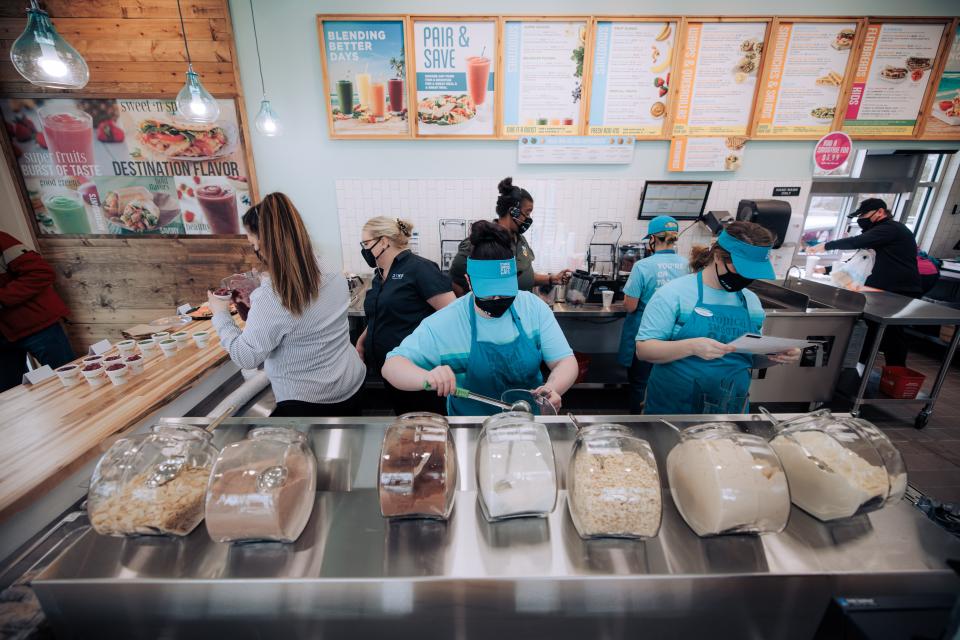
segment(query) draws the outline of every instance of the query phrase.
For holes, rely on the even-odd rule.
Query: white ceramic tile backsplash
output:
[[[498,178],[454,179],[358,179],[336,180],[336,199],[341,231],[345,271],[360,273],[370,272],[359,253],[360,230],[367,219],[379,215],[407,218],[414,223],[417,252],[439,263],[440,257],[438,221],[443,218],[461,218],[469,221],[494,218]],[[582,261],[596,221],[614,221],[622,223],[622,242],[637,241],[645,234],[647,223],[636,218],[644,183],[642,179],[571,178],[526,178],[516,181],[535,197],[534,223],[527,235],[537,256],[537,271],[556,271],[566,267],[576,267]],[[791,203],[793,214],[784,247],[776,252],[774,261],[778,276],[782,277],[789,265],[800,234],[811,181],[777,180],[773,181],[726,181],[713,183],[706,210],[724,210],[734,214],[739,201],[744,198],[771,199],[773,188],[779,186],[800,186],[801,196],[783,199]],[[710,243],[710,233],[700,224],[682,234],[679,250],[686,254],[694,244]],[[690,223],[682,223],[685,230]]]

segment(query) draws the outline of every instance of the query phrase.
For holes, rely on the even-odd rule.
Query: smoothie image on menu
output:
[[[349,80],[339,80],[337,84],[337,94],[339,107],[342,113],[352,113],[354,105],[353,102],[353,83]]]
[[[371,115],[376,118],[383,118],[385,114],[386,103],[385,86],[383,82],[371,83],[369,91],[370,93],[370,101],[369,106]]]
[[[84,176],[92,174],[92,167],[95,163],[93,148],[93,122],[90,114],[74,109],[56,106],[40,108],[39,113],[42,127],[51,157],[61,176]]]
[[[467,58],[467,69],[468,91],[471,99],[476,106],[479,112],[483,110],[479,109],[485,104],[490,72],[490,59],[481,55],[479,56],[472,56]]]
[[[387,81],[390,113],[399,114],[403,111],[404,105],[404,84],[402,79],[398,78],[394,78]]]
[[[206,185],[196,189],[196,198],[200,205],[212,233],[219,235],[235,235],[240,233],[239,219],[235,193],[232,188],[215,185]]]
[[[369,73],[357,73],[356,78],[357,88],[359,96],[359,105],[366,106],[370,105],[370,93],[371,77]]]
[[[48,214],[53,218],[61,234],[88,234],[92,233],[82,197],[78,193],[65,189],[57,189],[47,194],[42,200]]]

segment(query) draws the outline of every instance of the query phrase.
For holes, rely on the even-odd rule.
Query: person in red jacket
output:
[[[74,355],[60,321],[70,313],[67,306],[53,289],[55,270],[40,255],[9,234],[0,231],[0,392],[19,384],[26,370],[26,352],[30,353],[42,363],[56,368],[74,359]]]

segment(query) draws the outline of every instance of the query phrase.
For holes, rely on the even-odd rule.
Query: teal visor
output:
[[[753,279],[775,279],[775,273],[770,260],[770,254],[772,246],[753,245],[728,234],[725,229],[720,235],[716,243],[731,254],[733,264],[739,274],[746,278]]]
[[[515,257],[507,260],[478,260],[467,258],[467,273],[470,278],[470,283],[475,296],[481,298],[486,298],[494,296],[516,296],[518,292],[517,267]]]

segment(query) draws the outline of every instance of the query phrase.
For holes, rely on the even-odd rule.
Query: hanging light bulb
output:
[[[40,9],[36,0],[31,0],[31,7],[27,9],[28,19],[25,30],[14,43],[10,51],[10,58],[16,69],[25,79],[37,86],[58,89],[81,89],[89,82],[89,69],[83,57],[65,40],[56,31],[46,11]]]
[[[198,75],[193,69],[191,63],[186,74],[186,85],[181,89],[176,98],[177,113],[181,117],[191,122],[198,123],[215,123],[219,116],[220,110],[217,100],[202,86]]]
[[[212,124],[218,119],[220,112],[219,104],[213,96],[202,86],[199,76],[193,69],[181,8],[180,0],[177,0],[178,11],[188,64],[188,69],[186,73],[186,84],[179,92],[176,98],[177,113],[182,118],[190,122],[201,124]]]
[[[273,110],[270,101],[265,98],[261,102],[261,108],[255,120],[255,126],[258,131],[264,135],[270,137],[279,136],[282,132],[282,127],[277,115]]]
[[[273,110],[271,104],[266,95],[258,38],[252,0],[249,0],[253,28],[258,61],[258,66],[261,82],[262,98],[260,111],[255,119],[255,126],[258,131],[264,135],[270,137],[279,136],[282,132],[281,124],[277,115]]]

